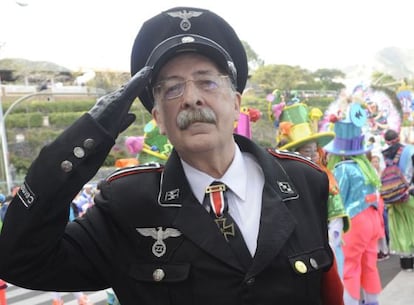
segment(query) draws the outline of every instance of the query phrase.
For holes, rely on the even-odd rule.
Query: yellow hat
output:
[[[335,137],[335,133],[331,131],[327,132],[318,132],[318,122],[323,114],[318,108],[313,108],[309,113],[308,106],[303,103],[296,103],[292,105],[284,107],[280,117],[279,129],[277,138],[278,142],[283,144],[278,149],[285,150],[293,150],[309,142],[316,141],[319,146],[324,146],[330,142]]]

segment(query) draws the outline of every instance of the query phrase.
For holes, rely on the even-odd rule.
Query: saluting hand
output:
[[[148,83],[152,73],[152,69],[149,67],[144,67],[133,76],[127,83],[117,90],[99,98],[95,105],[89,110],[89,114],[103,127],[104,127],[111,136],[115,138],[135,121],[135,115],[128,112],[134,100],[141,92]]]

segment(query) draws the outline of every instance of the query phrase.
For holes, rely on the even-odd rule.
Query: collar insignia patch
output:
[[[277,184],[278,183],[279,188],[282,193],[288,194],[292,194],[294,193],[292,188],[288,182],[279,182],[278,180]]]
[[[177,199],[179,196],[179,189],[174,189],[176,190],[167,191],[165,195],[165,201],[171,201]]]

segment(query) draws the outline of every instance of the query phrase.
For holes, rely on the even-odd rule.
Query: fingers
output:
[[[135,115],[128,113],[132,104],[135,99],[148,84],[152,73],[152,69],[148,67],[145,67],[138,72],[123,86],[119,89],[100,98],[94,106],[89,112],[92,117],[113,137],[116,138],[118,134],[130,126],[135,119]]]
[[[129,113],[128,113],[122,123],[121,122],[119,133],[121,133],[125,130],[134,122],[136,118],[135,114]]]
[[[140,93],[148,84],[152,75],[152,68],[145,66],[147,67],[144,67],[139,71],[124,85],[123,90],[123,96],[135,99]]]

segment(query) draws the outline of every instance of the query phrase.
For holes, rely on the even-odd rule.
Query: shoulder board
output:
[[[280,150],[269,148],[268,147],[268,152],[272,155],[278,158],[283,159],[289,159],[299,161],[308,165],[314,168],[319,171],[323,171],[318,164],[317,164],[308,158],[303,156],[296,152],[293,152],[285,150]]]
[[[150,163],[148,163],[140,165],[129,167],[119,169],[110,175],[106,178],[106,181],[110,182],[117,179],[127,176],[133,175],[146,172],[157,172],[162,171],[164,167],[158,163],[154,162]]]

